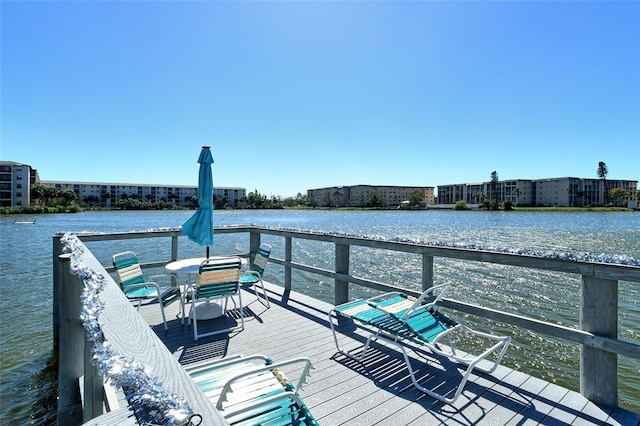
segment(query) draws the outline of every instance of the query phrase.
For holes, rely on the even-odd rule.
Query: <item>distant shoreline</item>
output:
[[[380,207],[375,208],[359,207],[311,207],[305,206],[287,207],[276,209],[234,209],[238,210],[310,210],[329,211],[333,210],[346,211],[409,211],[422,212],[431,210],[444,211],[492,211],[468,204],[466,209],[461,209],[457,210],[448,205],[433,205],[422,208],[414,208]],[[604,207],[546,207],[514,207],[508,212],[587,212],[591,211],[596,212],[629,212],[640,211],[640,209],[632,209],[624,207],[616,207],[612,206]],[[150,211],[147,209],[126,209],[91,207],[86,209],[68,210],[64,211],[59,209],[52,208],[45,211],[35,211],[27,209],[26,211],[17,211],[14,209],[6,208],[0,209],[0,215],[35,215],[65,213],[81,213],[84,211]],[[505,211],[501,209],[495,211],[500,212]],[[194,210],[196,209],[184,209],[179,210]]]

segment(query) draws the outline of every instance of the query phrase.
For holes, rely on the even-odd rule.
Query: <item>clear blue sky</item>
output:
[[[488,181],[494,169],[501,179],[531,179],[568,176],[595,178],[599,160],[607,163],[610,179],[640,179],[640,1],[574,1],[218,1],[1,1],[1,159],[31,164],[44,180],[57,180],[184,185],[197,185],[197,160],[201,145],[211,145],[214,159],[214,186],[241,186],[271,196],[291,196],[325,186],[362,184],[423,186]]]

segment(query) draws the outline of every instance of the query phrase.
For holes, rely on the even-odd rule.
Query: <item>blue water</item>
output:
[[[181,226],[193,211],[112,211],[32,216],[0,216],[0,331],[0,424],[52,424],[51,407],[42,403],[54,376],[45,369],[52,353],[52,277],[52,236],[59,232],[117,232]],[[640,214],[624,212],[524,212],[384,211],[215,211],[217,226],[248,224],[386,238],[398,238],[425,241],[578,253],[617,254],[640,258]],[[535,270],[446,259],[436,259],[434,266],[437,281],[453,278],[458,284],[452,297],[573,327],[579,324],[580,277]],[[578,346],[474,318],[467,318],[480,326],[511,334],[514,340],[504,364],[575,390],[579,389]],[[353,247],[351,253],[351,273],[358,276],[409,287],[419,288],[421,269],[421,257]],[[619,301],[619,338],[640,342],[640,284],[621,282]],[[640,413],[640,361],[619,357],[620,406]],[[146,240],[130,240],[112,243],[90,243],[89,248],[107,265],[112,253],[130,248],[154,260],[169,256],[169,244],[150,245]],[[334,247],[330,244],[294,240],[293,255],[300,262],[325,267],[333,266]],[[333,298],[333,282],[325,278],[293,271],[294,289],[328,301]],[[247,235],[217,235],[213,254],[248,251]],[[180,256],[203,255],[203,249],[184,238],[180,240]],[[274,247],[274,256],[284,258],[283,239],[264,236]],[[267,268],[267,280],[274,282],[283,282],[282,267]],[[12,221],[37,219],[36,225],[17,225]],[[369,294],[355,287],[351,294]]]

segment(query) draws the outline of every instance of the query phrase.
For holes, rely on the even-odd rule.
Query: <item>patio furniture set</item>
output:
[[[473,370],[490,374],[498,367],[509,346],[511,338],[478,331],[456,321],[439,310],[438,306],[452,284],[443,284],[431,287],[417,297],[397,292],[386,293],[372,298],[355,300],[334,307],[328,314],[328,320],[338,352],[358,362],[363,362],[372,341],[379,340],[397,348],[402,355],[413,384],[417,389],[444,403],[453,404],[462,392]],[[244,285],[253,288],[257,300],[269,309],[270,303],[262,279],[272,248],[267,244],[261,244],[248,268],[243,268],[244,259],[234,256],[223,256],[178,260],[167,265],[166,269],[171,277],[171,286],[165,289],[153,281],[146,281],[136,255],[130,251],[116,254],[112,258],[118,282],[125,295],[139,306],[145,299],[157,302],[161,309],[164,327],[168,329],[163,307],[175,302],[181,303],[181,323],[187,315],[189,324],[193,321],[194,339],[219,334],[243,330],[245,326],[241,289]],[[230,424],[254,425],[263,424],[318,425],[315,419],[298,392],[307,379],[312,366],[309,358],[299,358],[276,362],[261,354],[247,356],[235,355],[216,360],[209,360],[185,367],[186,371]],[[446,357],[465,369],[456,388],[443,393],[423,386],[415,374],[406,350],[425,347],[434,354]],[[363,347],[349,351],[342,348],[335,324],[343,321],[351,321],[369,334]],[[198,333],[198,323],[206,319],[229,316],[232,311],[237,315],[231,318],[235,324],[204,333]],[[298,365],[299,378],[293,382],[281,371],[284,366]],[[473,354],[467,348],[461,349],[470,339],[483,349]],[[178,285],[177,273],[187,274],[186,284]],[[186,305],[190,305],[190,314],[186,315]],[[228,307],[230,299],[234,306],[233,311]]]

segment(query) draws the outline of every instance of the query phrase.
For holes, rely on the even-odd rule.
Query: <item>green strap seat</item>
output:
[[[178,285],[173,285],[162,289],[156,281],[147,281],[143,275],[142,270],[137,257],[132,251],[126,251],[112,255],[112,261],[116,274],[117,280],[123,292],[130,301],[134,302],[138,301],[137,308],[141,305],[142,301],[147,300],[157,299],[160,307],[165,330],[168,330],[164,308],[174,302],[179,301],[181,305],[181,322],[184,323],[184,304],[183,295]]]
[[[257,354],[249,356],[237,355],[219,360],[207,361],[185,367],[186,371],[208,398],[231,424],[244,425],[266,424],[283,425],[317,425],[316,421],[298,394],[298,392],[306,381],[312,366],[309,358],[298,358],[277,363],[263,355]],[[286,377],[282,369],[293,366],[298,372],[299,378],[294,382]]]
[[[492,373],[498,367],[510,343],[510,338],[476,331],[465,325],[460,324],[439,311],[436,306],[449,288],[449,283],[432,287],[416,298],[400,292],[392,292],[368,299],[362,299],[335,306],[329,313],[329,321],[337,350],[350,358],[360,362],[364,360],[371,341],[379,339],[395,346],[401,351],[412,381],[416,388],[441,401],[452,404],[459,397],[471,373],[474,369],[487,373]],[[441,355],[468,366],[452,397],[444,395],[420,385],[416,377],[405,349],[410,344],[425,346],[436,354]],[[358,356],[351,351],[346,351],[340,345],[334,323],[334,316],[337,320],[341,317],[350,318],[358,324],[373,331],[368,336],[364,348]],[[456,341],[461,334],[471,335],[481,340],[490,342],[490,346],[477,355],[464,353],[456,349]],[[490,368],[480,367],[479,363],[494,352],[496,356]],[[438,344],[443,337],[448,337],[448,347]]]

